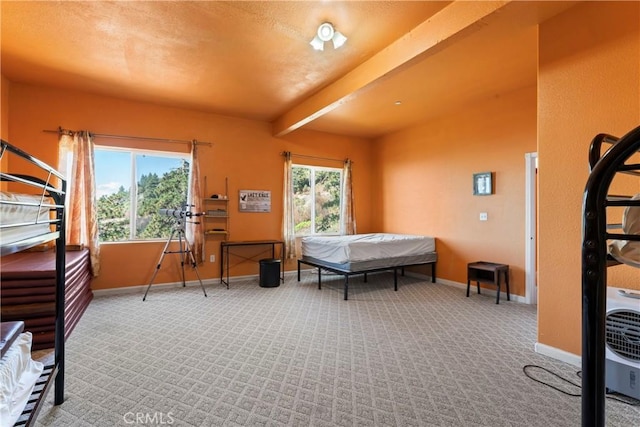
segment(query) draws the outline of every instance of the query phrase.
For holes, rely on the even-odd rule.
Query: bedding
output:
[[[28,332],[20,333],[0,361],[0,426],[13,426],[20,416],[29,399],[35,385],[43,371],[43,364],[31,358],[32,333]]]
[[[2,219],[2,225],[0,228],[0,245],[4,246],[21,240],[46,234],[51,232],[50,219],[50,207],[45,205],[52,202],[47,198],[43,200],[42,196],[0,192],[0,216]]]
[[[344,236],[306,237],[302,239],[302,254],[331,264],[344,264],[383,259],[408,257],[435,252],[435,239],[431,237],[412,235],[382,233],[366,234],[348,235]]]
[[[609,252],[615,260],[621,263],[640,268],[640,241],[616,240],[609,243]],[[640,235],[640,206],[627,206],[623,212],[622,223],[622,229],[624,234],[635,235]],[[640,200],[640,193],[632,197],[632,200]]]

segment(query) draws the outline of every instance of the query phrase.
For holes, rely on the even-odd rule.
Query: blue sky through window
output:
[[[116,193],[121,185],[126,190],[130,189],[131,175],[131,168],[130,153],[119,151],[114,151],[95,149],[95,160],[96,197],[99,198],[104,195]]]
[[[116,193],[121,186],[126,190],[130,189],[131,175],[131,156],[130,152],[114,150],[107,150],[96,148],[95,153],[95,165],[96,187],[97,198],[106,195]],[[147,154],[136,154],[137,165],[136,178],[138,181],[141,176],[146,174],[155,173],[160,177],[165,173],[173,169],[179,168],[182,163],[182,158],[170,156],[159,156]]]

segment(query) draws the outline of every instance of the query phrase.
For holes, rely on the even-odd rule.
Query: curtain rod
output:
[[[184,140],[149,137],[132,136],[120,135],[92,133],[90,133],[91,135],[97,138],[124,139],[141,140],[161,142],[168,143],[194,143],[197,145],[205,145],[211,147],[213,143],[194,140]],[[56,130],[43,130],[43,132],[50,133],[55,133],[59,135],[65,134],[71,136],[79,131],[75,131],[64,129],[60,127]]]
[[[298,157],[311,159],[320,160],[332,161],[344,163],[348,161],[350,159],[339,159],[322,157],[307,155],[297,154],[289,152],[281,152],[281,156],[286,156],[287,153],[294,157]]]

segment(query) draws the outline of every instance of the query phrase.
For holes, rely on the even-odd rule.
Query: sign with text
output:
[[[271,192],[263,190],[239,190],[239,212],[271,212]]]

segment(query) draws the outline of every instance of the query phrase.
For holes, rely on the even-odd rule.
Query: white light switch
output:
[[[215,262],[215,255],[210,255],[210,262],[213,263]]]
[[[480,212],[479,217],[480,221],[487,221],[488,217],[488,214],[485,212]]]

